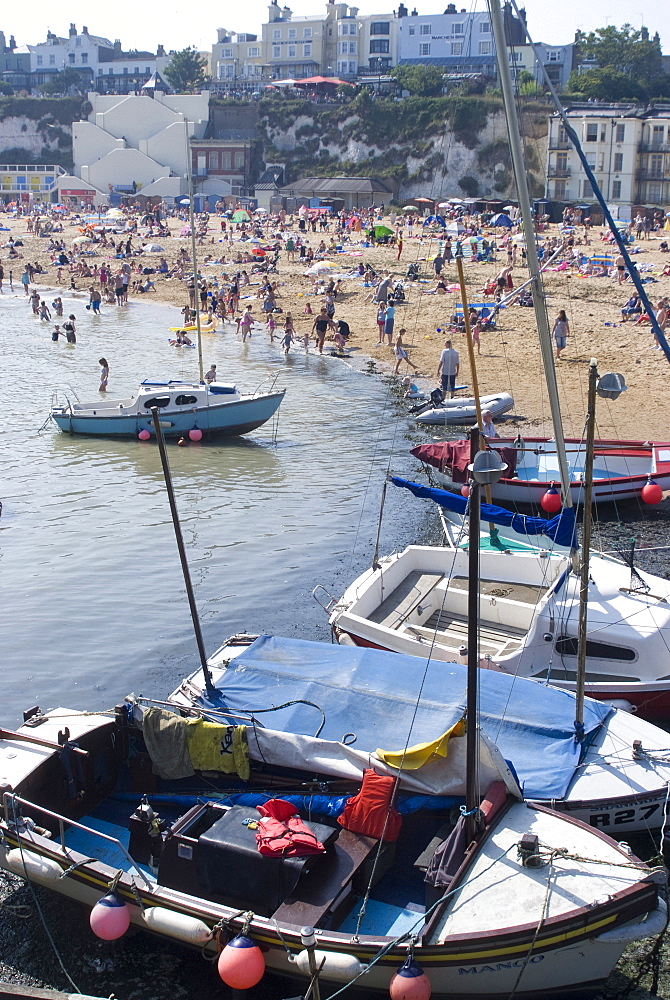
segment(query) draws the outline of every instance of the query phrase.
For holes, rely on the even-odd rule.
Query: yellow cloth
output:
[[[376,754],[389,766],[406,770],[415,770],[420,768],[436,757],[446,758],[448,754],[448,745],[451,738],[464,736],[466,729],[465,719],[462,719],[434,741],[418,744],[403,751],[385,751],[377,748]]]
[[[236,773],[243,780],[248,780],[250,772],[246,726],[227,726],[198,719],[188,723],[186,734],[188,751],[192,765],[195,770],[212,770],[227,773]]]

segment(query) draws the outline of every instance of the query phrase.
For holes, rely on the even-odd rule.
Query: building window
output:
[[[243,151],[236,151],[233,155],[234,159],[233,166],[234,169],[244,169],[245,163],[245,155]]]
[[[340,35],[347,35],[349,32],[349,24],[347,23],[341,23],[339,26],[339,31]]]
[[[75,46],[77,47],[81,47],[81,38],[77,37],[75,40]]]
[[[81,63],[83,64],[87,64],[88,62],[88,53],[85,52],[81,54]]]
[[[370,53],[389,53],[389,39],[377,39],[370,41]]]
[[[390,32],[390,27],[389,22],[371,22],[370,27],[370,35],[388,35]]]
[[[431,35],[432,31],[432,27],[431,24],[424,24],[426,23],[420,25],[420,35]]]
[[[420,56],[430,56],[431,47],[431,43],[421,43],[419,46],[419,52]]]
[[[69,53],[68,56],[68,60],[70,64],[74,64],[75,62],[76,57],[74,53]]]
[[[351,23],[349,27],[349,34],[352,35],[356,35],[357,33],[357,27],[356,23]]]
[[[512,52],[510,53],[509,54],[509,61],[512,62],[516,62],[521,61],[522,57],[522,54],[517,52]]]
[[[137,67],[134,67],[134,72],[136,76],[139,76],[140,72],[140,70],[139,66],[135,66]],[[83,60],[83,57],[82,58]]]
[[[463,23],[454,23],[451,27],[451,34],[457,36],[464,35],[464,28]]]
[[[273,29],[273,33],[272,34],[273,40],[277,40],[281,39],[281,30],[279,29]]]
[[[410,36],[414,36],[416,32],[416,29],[414,25],[410,25],[412,26],[409,26],[409,32],[408,32]]]
[[[587,178],[582,181],[582,197],[587,198],[592,198],[594,193],[591,183]]]
[[[150,75],[151,75],[151,69],[149,66],[145,66],[145,74]]]
[[[357,50],[357,42],[355,41],[350,41],[349,44],[349,53],[352,54],[356,54]]]
[[[226,59],[230,59],[233,58],[233,49],[231,48],[226,48],[222,50],[222,57]]]
[[[350,75],[354,75],[357,73],[358,67],[357,61],[349,61],[349,73]]]
[[[274,45],[272,49],[272,58],[275,59],[280,59],[281,57],[281,47],[277,45]]]
[[[129,70],[127,69],[129,68],[125,67],[123,69],[123,73],[124,75],[128,75]]]
[[[462,54],[463,44],[460,42],[452,42],[450,48],[452,56],[459,56]]]
[[[231,154],[229,151],[221,152],[221,169],[230,171],[231,167]]]
[[[248,58],[256,58],[260,56],[260,47],[256,46],[252,46],[248,48],[247,53]]]
[[[312,48],[311,43],[306,43],[303,47],[303,57],[311,57]]]
[[[312,37],[312,28],[310,27],[305,27],[303,30],[303,38],[307,39],[311,39]]]
[[[621,172],[623,169],[623,153],[614,153],[614,162],[613,166],[614,172]]]
[[[219,152],[210,152],[208,155],[208,170],[219,170]]]
[[[55,55],[49,55],[49,65],[55,65],[56,59],[55,60]],[[42,57],[37,57],[40,58]]]
[[[288,57],[291,58],[295,58],[297,53],[297,49],[296,45],[289,45],[288,48]]]
[[[478,46],[480,55],[491,55],[491,41],[480,41]]]
[[[660,205],[662,198],[661,189],[662,185],[658,183],[651,183],[647,185],[647,200],[654,205]]]
[[[40,55],[38,55],[37,58],[37,65],[40,66],[43,64],[43,57]]]
[[[98,75],[102,75],[103,71],[102,67],[98,67]]]
[[[598,142],[598,124],[586,124],[586,133],[585,142]]]
[[[490,23],[489,21],[481,21],[480,24],[480,33],[485,34],[490,34],[491,30]]]
[[[624,142],[625,138],[625,124],[617,124],[615,132],[615,140],[618,144]]]
[[[113,68],[109,68],[108,71],[108,75],[113,75]]]
[[[649,158],[649,176],[655,178],[662,178],[663,174],[663,154],[654,153]]]
[[[586,153],[586,160],[588,165],[592,170],[596,170],[596,156],[595,152]]]
[[[564,172],[568,169],[568,156],[567,152],[559,152],[556,156],[556,167],[557,171]]]
[[[619,200],[621,197],[621,181],[615,180],[617,181],[613,181],[612,188],[612,200]]]
[[[292,40],[297,38],[297,29],[293,28],[289,28],[291,29],[288,29],[288,38]]]
[[[554,183],[554,196],[556,200],[564,200],[566,197],[566,180],[556,180]]]

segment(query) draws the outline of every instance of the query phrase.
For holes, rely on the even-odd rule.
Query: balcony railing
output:
[[[571,169],[567,167],[563,168],[556,167],[554,166],[550,166],[547,171],[547,176],[551,178],[567,178],[571,176]]]
[[[647,142],[643,142],[638,145],[638,151],[641,153],[666,153],[670,152],[670,143],[651,142],[651,143]]]
[[[670,181],[670,168],[666,168],[660,171],[653,169],[642,169],[638,171],[638,181],[654,181],[661,182]]]

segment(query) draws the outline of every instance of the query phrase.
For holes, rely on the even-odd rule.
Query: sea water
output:
[[[101,317],[92,316],[83,299],[65,299],[65,315],[76,314],[77,345],[51,342],[52,325],[34,318],[24,295],[2,297],[0,395],[5,409],[0,424],[1,453],[0,592],[3,681],[0,721],[13,725],[27,707],[110,708],[130,690],[160,698],[199,663],[156,442],[70,436],[47,420],[53,392],[86,401],[98,399],[100,356],[110,365],[108,399],[129,397],[143,378],[198,378],[197,350],[171,348],[169,328],[180,320],[176,309],[144,302],[121,308],[104,306]],[[372,559],[382,487],[388,471],[415,474],[417,464],[407,454],[412,423],[390,382],[366,374],[364,365],[293,347],[287,359],[261,326],[244,345],[229,324],[224,332],[203,337],[205,367],[215,362],[220,378],[250,392],[272,377],[287,391],[276,421],[244,437],[167,448],[207,652],[212,653],[228,635],[243,630],[330,641],[327,618],[310,594],[321,583],[335,598]],[[382,553],[415,540],[427,506],[389,487],[381,536]]]

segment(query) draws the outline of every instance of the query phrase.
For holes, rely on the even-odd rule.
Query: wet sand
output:
[[[565,430],[569,436],[580,436],[584,425],[588,362],[596,356],[600,372],[620,371],[630,388],[615,402],[599,402],[597,436],[669,441],[670,425],[666,396],[670,371],[662,351],[654,350],[649,324],[621,323],[620,309],[634,289],[630,281],[621,286],[610,277],[582,277],[571,271],[546,271],[544,277],[550,324],[560,308],[567,311],[571,335],[557,367]],[[435,387],[439,357],[459,293],[428,294],[436,286],[431,262],[438,249],[437,235],[406,237],[399,263],[396,247],[361,247],[353,237],[347,253],[330,255],[344,274],[362,262],[403,278],[410,263],[419,262],[424,282],[405,282],[406,302],[396,307],[395,331],[405,327],[405,347],[423,377],[417,380],[422,387]],[[500,313],[496,331],[483,333],[476,363],[480,394],[511,391],[516,402],[505,426],[537,434],[550,433],[549,411],[533,309],[513,305]],[[354,358],[373,358],[380,370],[392,371],[395,361],[391,347],[377,345],[376,306],[370,302],[372,291],[357,278],[346,278],[337,300],[335,317],[348,321],[352,331],[349,347]],[[293,315],[297,335],[310,331],[314,317],[304,314],[307,301],[317,314],[323,297],[313,294],[313,278],[304,277],[305,263],[290,262],[282,251],[276,280],[279,284],[278,304]],[[48,240],[27,235],[26,220],[3,221],[24,243],[19,260],[8,262],[6,248],[0,254],[5,271],[5,295],[12,266],[15,294],[24,294],[19,278],[25,261],[38,261],[49,270],[42,287],[56,291],[56,271],[45,252]],[[670,255],[659,253],[658,244],[670,234],[660,233],[633,245],[640,248],[633,260],[653,266],[649,273],[658,280],[645,286],[654,304],[670,291],[670,277],[659,276]],[[251,264],[236,263],[229,251],[226,263],[204,263],[207,253],[217,257],[228,249],[219,241],[219,220],[212,217],[210,234],[198,247],[199,266],[203,275],[216,279],[244,268],[251,274]],[[184,281],[153,275],[157,291],[135,296],[143,302],[160,301],[182,308],[189,299]],[[486,301],[479,291],[505,264],[505,254],[498,253],[496,263],[464,265],[469,302]],[[171,239],[155,240],[162,247],[171,266],[183,247],[190,254],[190,239],[177,236],[184,223],[170,219]],[[463,333],[452,337],[462,363],[459,378],[472,391],[473,379]],[[255,298],[258,285],[242,290],[241,306],[251,302],[255,316],[262,317],[261,301]],[[604,230],[594,230],[588,253],[611,252],[601,239]],[[66,222],[63,235],[68,246],[79,233],[78,225]],[[513,270],[515,288],[527,278],[527,270],[521,264]],[[447,284],[458,282],[454,263],[442,270]],[[90,262],[118,264],[103,248]],[[140,259],[146,266],[158,266],[159,255]],[[309,234],[307,239],[315,250],[323,234]],[[77,278],[78,291],[85,292],[90,281]],[[415,375],[403,362],[399,375]],[[235,329],[227,324],[224,335],[233,335]],[[175,310],[174,325],[180,322],[179,310]]]

